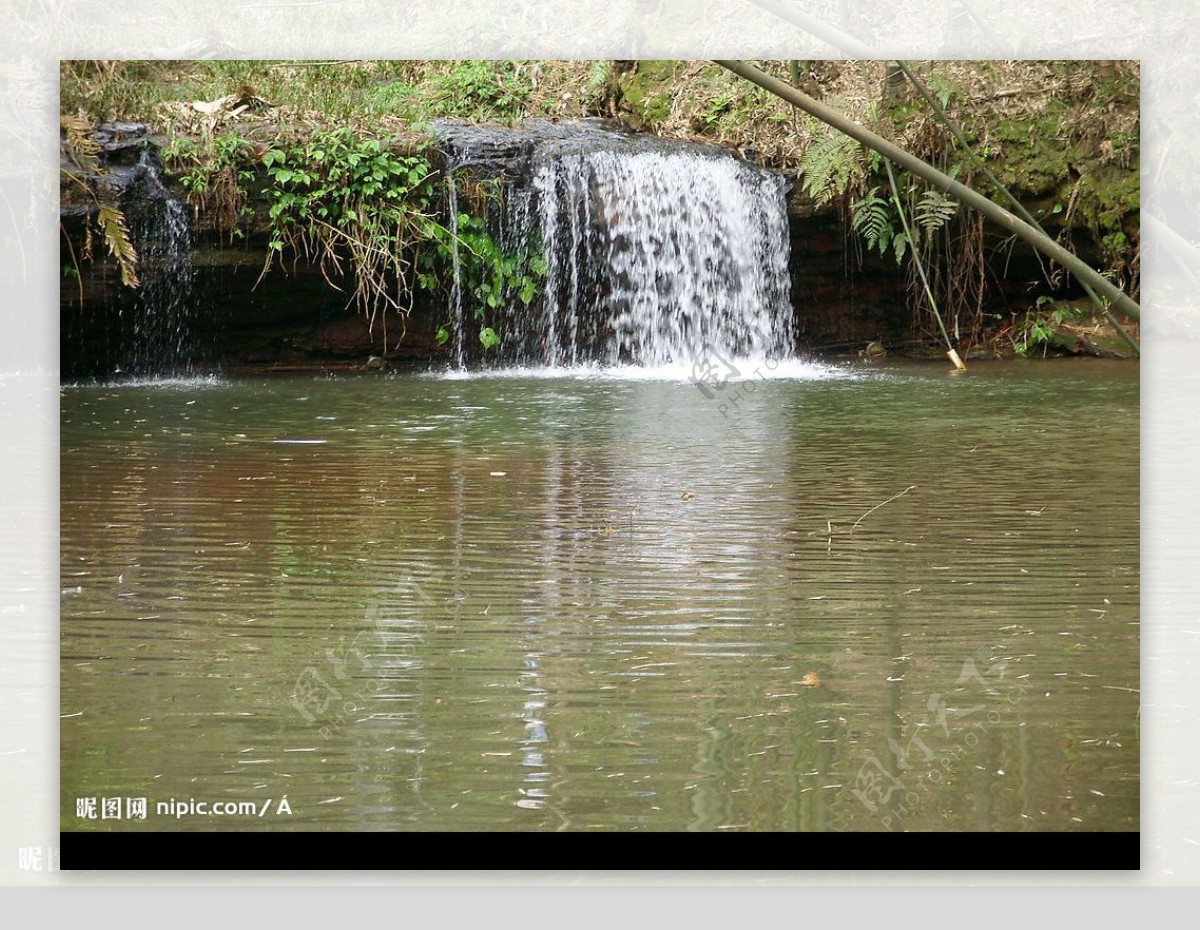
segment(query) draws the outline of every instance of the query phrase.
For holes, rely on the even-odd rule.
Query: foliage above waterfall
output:
[[[418,156],[400,156],[384,149],[377,139],[358,140],[349,129],[314,133],[304,145],[270,148],[262,156],[270,183],[266,189],[272,233],[264,274],[276,256],[289,252],[317,262],[328,283],[338,288],[346,281],[347,263],[353,269],[351,301],[374,321],[388,310],[407,312],[415,285],[412,255],[418,245],[430,238],[428,211],[434,177],[428,162]]]
[[[67,61],[60,68],[63,113],[82,110],[95,120],[130,118],[153,120],[166,135],[211,140],[234,128],[257,143],[319,129],[346,127],[378,137],[397,136],[416,141],[423,125],[438,117],[514,121],[527,117],[615,116],[663,137],[698,138],[752,150],[752,157],[777,168],[796,169],[811,147],[828,144],[824,127],[800,117],[785,104],[707,61],[363,61],[327,62],[279,61]],[[1076,219],[1112,234],[1138,205],[1125,179],[1138,180],[1139,67],[1129,61],[942,61],[913,65],[999,176],[1022,198],[1052,198],[1065,203],[1076,181],[1082,180]],[[891,80],[885,61],[762,61],[758,64],[862,123],[872,125],[918,157],[955,162],[957,157],[919,95]],[[237,104],[214,110],[220,100]]]
[[[374,323],[380,320],[387,340],[388,310],[406,316],[419,289],[449,296],[456,286],[470,296],[473,315],[481,320],[511,292],[527,305],[537,291],[536,270],[519,266],[514,256],[504,253],[487,230],[483,216],[455,212],[447,221],[440,218],[437,200],[441,175],[424,155],[399,153],[373,138],[361,138],[348,128],[313,133],[304,143],[268,148],[261,156],[268,182],[263,192],[268,201],[271,236],[264,275],[275,261],[288,255],[316,262],[330,286],[352,288],[350,301]],[[499,196],[475,186],[474,195],[463,200],[484,213],[488,196]],[[490,337],[480,333],[485,346]]]

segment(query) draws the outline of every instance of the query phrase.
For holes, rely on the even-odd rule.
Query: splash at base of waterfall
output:
[[[711,392],[720,390],[727,386],[751,382],[785,380],[806,381],[853,380],[865,377],[869,374],[857,367],[812,362],[794,358],[782,359],[738,359],[733,370],[726,370],[720,378],[699,378],[694,364],[676,363],[654,366],[630,365],[608,365],[595,362],[575,365],[541,366],[516,365],[490,368],[437,370],[428,372],[426,376],[446,380],[491,379],[556,379],[626,381],[684,381]]]

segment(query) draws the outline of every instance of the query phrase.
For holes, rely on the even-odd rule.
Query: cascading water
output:
[[[462,370],[466,366],[465,335],[466,325],[462,289],[462,274],[459,250],[459,243],[457,185],[453,170],[447,171],[447,197],[451,235],[452,275],[451,310],[454,330],[453,334],[454,358],[456,367]]]
[[[598,151],[579,156],[555,159],[540,166],[534,179],[542,241],[556,244],[546,252],[544,330],[548,336],[542,361],[551,366],[577,362],[581,354],[607,364],[629,362],[653,366],[692,361],[704,348],[726,359],[789,355],[792,349],[788,275],[788,232],[782,179],[727,157],[684,153]],[[580,304],[590,301],[598,328],[586,345],[580,345]]]
[[[456,167],[474,163],[494,172],[502,160],[506,174],[519,161],[524,179],[509,184],[501,244],[525,259],[540,250],[546,269],[541,298],[528,307],[513,302],[503,322],[503,357],[516,364],[558,367],[584,364],[691,365],[704,356],[724,361],[781,358],[793,353],[785,179],[714,147],[661,141],[584,125],[538,124],[515,133],[441,126]]]
[[[188,207],[172,195],[163,182],[160,163],[149,147],[143,152],[137,165],[137,180],[124,201],[132,241],[139,257],[138,268],[141,286],[133,303],[134,335],[124,367],[128,373],[163,375],[185,374],[190,371],[194,306],[193,293],[193,254],[195,243]]]

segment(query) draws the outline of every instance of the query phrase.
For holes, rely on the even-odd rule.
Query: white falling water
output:
[[[610,365],[632,363],[650,367],[691,363],[703,355],[729,360],[787,357],[793,348],[788,262],[789,252],[784,180],[777,175],[709,151],[624,151],[617,149],[561,155],[539,163],[532,180],[537,224],[547,264],[541,325],[540,363],[556,367],[590,360]]]
[[[451,237],[452,263],[452,288],[450,300],[453,325],[453,349],[455,364],[459,370],[464,369],[466,364],[465,337],[466,321],[464,311],[459,244],[457,185],[452,169],[447,174],[447,192]]]
[[[141,284],[134,328],[137,337],[125,370],[138,374],[182,374],[190,369],[192,342],[194,235],[189,211],[186,205],[172,195],[163,182],[157,158],[146,149],[139,163],[140,183],[136,196],[129,206],[131,236],[138,253]]]
[[[660,369],[785,358],[794,355],[785,179],[713,146],[665,141],[585,120],[556,123],[533,120],[514,130],[443,123],[436,126],[447,147],[448,173],[505,178],[505,213],[491,222],[503,249],[528,270],[539,255],[547,268],[538,299],[526,307],[510,295],[509,308],[494,315],[503,343],[496,360],[522,367],[631,366]],[[458,206],[452,185],[448,197],[452,215]],[[455,360],[461,369],[465,356],[456,349]]]

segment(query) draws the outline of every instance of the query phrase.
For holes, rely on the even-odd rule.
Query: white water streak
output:
[[[793,350],[788,261],[788,231],[784,179],[731,158],[696,152],[599,150],[555,158],[539,165],[534,176],[540,239],[547,244],[540,363],[551,366],[576,365],[583,357],[610,365],[629,363],[654,367],[691,362],[708,352],[728,361],[787,357]],[[580,324],[581,307],[596,315],[594,337],[589,340]]]

